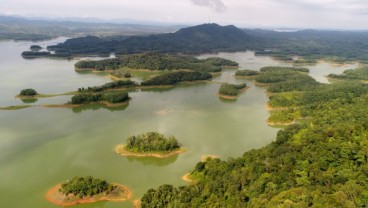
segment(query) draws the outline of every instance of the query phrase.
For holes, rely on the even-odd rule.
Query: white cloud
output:
[[[226,7],[224,3],[220,0],[192,0],[190,1],[196,5],[208,7],[212,9],[217,12],[222,12],[226,11]]]
[[[233,24],[244,27],[283,27],[326,28],[353,28],[368,29],[368,22],[363,20],[368,18],[368,0],[174,0],[103,0],[65,0],[61,1],[45,0],[0,0],[0,13],[27,16],[64,17],[94,17],[108,19],[131,19],[183,24],[188,23],[193,24],[207,22],[209,18],[214,22],[222,24]]]

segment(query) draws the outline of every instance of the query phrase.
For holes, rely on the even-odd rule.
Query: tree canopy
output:
[[[271,112],[278,112],[275,121],[284,121],[285,117],[298,122],[280,130],[274,142],[260,149],[245,152],[243,156],[226,160],[212,159],[196,164],[191,173],[196,178],[198,182],[185,186],[175,187],[171,185],[163,185],[157,188],[148,190],[142,198],[142,207],[298,207],[365,207],[368,203],[368,124],[366,102],[368,98],[368,85],[363,83],[349,82],[330,84],[314,84],[304,78],[294,83],[296,89],[286,88],[281,88],[270,96],[270,105],[276,109]],[[301,75],[294,70],[286,69],[277,69],[281,74],[263,70],[260,75],[266,80],[274,80],[269,83],[268,89],[273,89],[273,85],[286,84],[290,81],[282,77]],[[277,81],[273,76],[278,77]]]

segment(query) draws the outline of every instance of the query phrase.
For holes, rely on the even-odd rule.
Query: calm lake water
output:
[[[217,155],[223,159],[240,156],[247,150],[263,147],[274,140],[278,129],[267,126],[265,121],[269,115],[265,108],[267,100],[264,89],[254,86],[253,82],[234,78],[235,70],[225,70],[221,76],[215,78],[216,83],[182,84],[172,89],[167,89],[132,92],[129,105],[112,110],[95,106],[91,106],[75,109],[34,107],[15,111],[0,111],[0,207],[38,207],[58,207],[45,200],[44,195],[49,188],[74,176],[92,176],[127,185],[133,192],[132,200],[125,202],[102,202],[91,204],[80,205],[76,207],[133,207],[132,201],[139,198],[150,188],[164,184],[185,185],[181,177],[193,168],[202,155],[208,154]],[[73,66],[76,60],[48,59],[39,59],[25,60],[19,54],[35,43],[6,41],[0,43],[0,106],[19,105],[24,103],[13,97],[24,88],[34,88],[41,93],[61,93],[75,90],[79,87],[93,86],[111,81],[104,74],[84,73],[76,73]],[[169,135],[174,135],[189,151],[185,153],[165,159],[124,157],[114,154],[113,149],[116,144],[123,143],[128,136],[142,133],[147,131],[156,131]],[[242,53],[221,53],[216,55],[239,62],[242,68],[258,70],[260,67],[272,65],[288,65],[266,57],[256,57],[250,52]],[[246,82],[251,87],[235,101],[222,100],[216,95],[220,86],[217,82]],[[355,65],[340,67],[324,64],[319,64],[310,68],[312,76],[321,81],[324,75],[334,72],[340,72]],[[41,99],[32,104],[51,104],[66,103],[71,96],[62,96],[53,98]],[[37,43],[44,46],[65,40],[61,39]],[[215,55],[202,55],[202,58]]]

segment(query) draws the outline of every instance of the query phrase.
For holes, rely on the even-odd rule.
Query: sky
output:
[[[223,25],[233,24],[239,27],[260,28],[278,28],[282,27],[289,28],[345,29],[368,29],[368,0],[0,0],[0,15],[15,15],[31,17],[68,18],[72,17],[87,18],[99,18],[108,20],[117,19],[128,21],[134,20],[142,22],[155,22],[173,24],[188,24],[217,23]]]

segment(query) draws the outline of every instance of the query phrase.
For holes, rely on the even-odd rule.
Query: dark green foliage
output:
[[[233,26],[225,26],[223,27],[216,24],[204,24],[202,25],[180,29],[178,32],[172,33],[144,36],[135,36],[120,40],[111,40],[90,36],[79,38],[70,39],[63,43],[48,47],[48,49],[55,50],[57,53],[66,51],[74,55],[83,54],[108,54],[114,52],[118,54],[129,54],[146,52],[151,51],[167,53],[183,53],[187,54],[215,52],[220,51],[245,51],[251,43],[249,36],[239,29]]]
[[[259,70],[262,72],[278,72],[282,70],[284,71],[288,71],[303,72],[308,73],[309,71],[310,70],[306,68],[290,67],[283,67],[271,66],[267,66],[269,67],[264,67]]]
[[[320,84],[304,72],[310,71],[305,68],[281,67],[265,67],[260,69],[260,74],[255,77],[255,80],[260,83],[270,84],[267,89],[271,92],[281,92],[298,91],[317,86]]]
[[[220,94],[224,95],[235,96],[239,94],[241,90],[245,88],[247,85],[246,83],[240,84],[232,84],[224,83],[226,84],[221,84],[219,91]]]
[[[106,101],[110,103],[115,103],[122,102],[126,101],[129,97],[128,98],[128,93],[124,92],[125,93],[119,92],[108,92],[103,94],[102,100]]]
[[[31,88],[27,88],[29,89],[25,89],[21,90],[20,94],[18,95],[25,96],[33,96],[38,94],[37,91]]]
[[[111,82],[101,85],[102,86],[97,86],[84,88],[80,88],[79,87],[78,92],[100,92],[106,90],[114,89],[118,88],[127,87],[137,86],[138,84],[133,81],[129,80],[121,80],[117,81]]]
[[[89,196],[93,196],[101,194],[108,194],[116,188],[117,187],[111,184],[110,184],[105,180],[96,179],[90,176],[86,177],[74,177],[73,179],[69,180],[61,185],[61,187],[58,191],[65,195],[72,194],[81,198]]]
[[[31,51],[38,51],[42,49],[42,47],[38,45],[31,45],[30,48]]]
[[[349,80],[368,80],[368,67],[360,67],[362,68],[348,70],[344,71],[342,75],[332,74],[328,75],[328,77],[336,79]]]
[[[125,67],[132,69],[138,69],[161,70],[173,70],[184,69],[196,71],[200,71],[215,72],[221,71],[221,66],[237,66],[238,64],[232,61],[220,58],[210,58],[202,60],[196,58],[192,56],[172,55],[159,53],[154,53],[149,53],[125,55],[118,58],[108,59],[96,61],[85,60],[77,62],[74,66],[78,69],[93,69],[102,71],[105,70],[113,70]]]
[[[236,71],[235,75],[238,76],[252,76],[259,75],[260,73],[259,71],[249,70],[239,70],[237,71]]]
[[[163,135],[156,132],[148,132],[143,134],[129,137],[127,140],[126,148],[130,151],[137,152],[170,152],[179,149],[181,146],[178,142],[175,137],[171,136],[170,137],[166,137]]]
[[[368,120],[366,116],[368,112],[366,105],[368,98],[368,84],[344,82],[335,84],[306,85],[295,87],[304,90],[276,93],[270,97],[270,104],[274,107],[287,108],[283,110],[275,110],[283,116],[291,116],[292,119],[299,118],[301,123],[291,125],[279,131],[277,135],[276,141],[261,149],[248,151],[241,157],[224,161],[213,159],[198,163],[191,174],[198,179],[197,183],[182,187],[162,186],[156,189],[149,190],[142,198],[142,207],[155,207],[162,202],[167,207],[366,207],[368,203]],[[285,80],[278,83],[288,82]]]
[[[39,57],[50,56],[51,54],[50,52],[42,51],[41,52],[35,51],[25,51],[21,53],[22,57],[26,58]]]
[[[71,99],[70,103],[73,104],[84,104],[96,102],[105,101],[111,103],[123,102],[129,99],[128,93],[126,92],[122,92],[118,91],[116,92],[96,93],[82,93],[74,95]]]
[[[143,82],[141,84],[142,86],[163,85],[173,85],[180,82],[190,81],[203,80],[207,80],[212,78],[212,75],[206,72],[188,71],[178,71],[176,72],[169,73],[167,74],[159,75]]]

